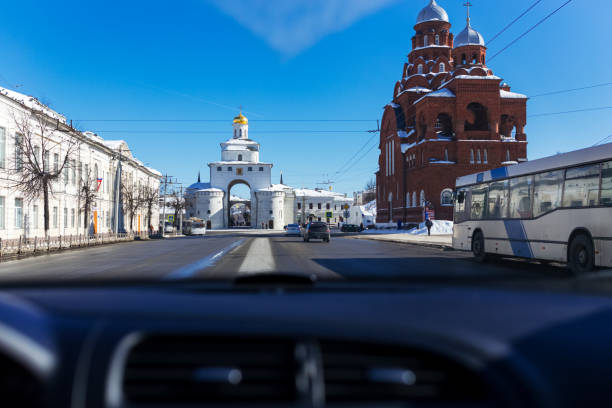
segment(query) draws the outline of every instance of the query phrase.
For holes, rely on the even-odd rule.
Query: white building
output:
[[[21,173],[17,171],[20,162],[29,158],[45,159],[48,166],[56,167],[62,162],[67,152],[71,152],[60,177],[50,183],[49,210],[49,236],[64,236],[91,233],[108,233],[114,231],[116,192],[120,187],[116,188],[118,163],[120,159],[123,178],[135,192],[146,186],[159,190],[160,173],[147,167],[133,156],[126,142],[119,140],[105,140],[91,132],[80,132],[71,127],[64,116],[50,109],[35,98],[0,87],[0,239],[44,237],[44,202],[41,194],[37,197],[29,198],[22,189],[14,187]],[[118,220],[119,231],[147,231],[147,222],[156,227],[159,222],[157,204],[152,209],[152,220],[147,220],[147,208],[141,208],[134,214],[133,223],[130,229],[130,215],[120,207]],[[97,189],[86,221],[84,204],[78,192],[88,175],[98,182]],[[52,130],[45,139],[45,153],[36,142],[41,139],[37,129],[36,115]],[[32,129],[31,140],[34,145],[29,155],[19,143],[23,143],[24,137],[20,133],[24,123]],[[70,150],[68,145],[77,146]]]
[[[249,225],[255,228],[281,229],[286,225],[292,223],[302,223],[311,220],[320,220],[335,223],[341,221],[342,213],[342,205],[353,203],[351,199],[342,194],[318,190],[295,189],[283,184],[272,184],[271,179],[271,171],[273,164],[260,161],[260,144],[248,138],[248,120],[244,115],[240,114],[233,119],[233,136],[221,145],[221,161],[209,163],[210,179],[208,183],[198,182],[191,185],[185,192],[187,217],[196,217],[206,220],[208,228],[219,229],[234,226],[231,208],[234,204],[246,204],[249,209]],[[250,190],[250,201],[230,200],[232,187],[244,183]]]

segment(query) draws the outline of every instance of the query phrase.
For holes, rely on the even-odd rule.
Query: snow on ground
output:
[[[376,229],[366,230],[361,233],[366,234],[400,234],[423,235],[427,235],[427,229],[424,222],[420,223],[418,228],[416,228],[409,230],[385,229]],[[432,220],[433,224],[431,230],[431,235],[448,235],[453,233],[453,221],[436,220]],[[391,226],[391,224],[375,224],[378,226]],[[396,227],[396,223],[394,226]]]

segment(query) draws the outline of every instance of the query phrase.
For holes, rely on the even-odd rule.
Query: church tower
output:
[[[462,68],[481,67],[486,70],[485,60],[486,58],[486,50],[485,41],[482,35],[477,31],[471,27],[471,21],[469,13],[469,8],[472,3],[466,3],[467,11],[467,21],[466,26],[463,31],[457,35],[452,53],[456,68]]]
[[[233,139],[248,139],[248,119],[240,112],[233,120]]]

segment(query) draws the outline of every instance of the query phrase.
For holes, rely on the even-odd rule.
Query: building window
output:
[[[6,165],[5,161],[6,141],[6,132],[4,128],[0,127],[0,168],[4,169]]]
[[[264,171],[264,168],[263,167],[259,167],[259,171],[262,172]]]
[[[58,172],[59,168],[59,155],[58,153],[54,153],[53,158],[53,170],[56,174]]]
[[[470,163],[473,164],[474,162],[474,150],[472,149],[470,149]]]
[[[448,149],[446,148],[445,147],[444,154],[444,161],[449,161],[448,153]]]
[[[252,167],[248,167],[248,171],[251,172],[252,171]]]
[[[429,44],[429,42],[428,35],[425,35],[424,38],[424,46],[428,46]]]
[[[222,167],[217,167],[217,171],[222,171]]]
[[[440,63],[439,66],[439,72],[445,72],[445,65],[444,63]]]
[[[406,207],[411,207],[410,194],[411,193],[406,193]]]
[[[232,171],[233,170],[231,166],[230,165],[227,169],[227,171]]]
[[[207,210],[207,214],[211,214],[211,210]],[[199,211],[198,209],[198,213],[199,215]]]
[[[53,228],[58,228],[58,209],[57,207],[53,207],[53,212],[52,216],[53,220]]]
[[[486,165],[488,162],[488,158],[487,149],[484,149],[483,163],[484,162]]]
[[[481,152],[479,148],[477,151],[477,163],[479,163],[480,165],[481,161]]]
[[[243,159],[243,158],[242,154],[239,154],[238,157],[238,161],[242,161]]]
[[[423,206],[424,206],[425,200],[426,202],[425,198],[425,194],[423,190],[421,190],[420,195],[420,205]]]
[[[452,206],[453,204],[453,193],[451,189],[444,189],[441,193],[441,205],[446,206]]]
[[[64,228],[66,228],[68,227],[68,210],[65,206],[63,212],[64,224],[63,222]]]
[[[412,194],[412,206],[414,207],[418,207],[416,192],[415,190]]]
[[[318,209],[321,209],[322,208],[321,203],[318,203],[317,206]]]
[[[23,228],[23,199],[21,198],[15,198],[15,227],[18,228]]]
[[[440,44],[440,38],[438,34],[436,34],[435,37],[435,44],[438,45]]]
[[[23,166],[23,136],[19,134],[15,134],[15,169],[19,171],[22,170]]]
[[[423,65],[421,64],[419,64],[417,70],[418,68],[418,74],[423,74]]]
[[[297,203],[297,209],[300,210],[301,208],[301,203]]]
[[[39,209],[38,205],[34,205],[32,210],[32,219],[33,229],[37,230],[39,227]]]
[[[309,203],[309,209],[313,209],[313,204],[311,203]]]
[[[76,162],[75,160],[72,160],[70,161],[71,165],[72,186],[76,185]]]
[[[270,210],[269,213],[271,216],[273,214],[273,210]]]
[[[243,174],[243,169],[241,168],[237,168],[236,173],[237,175],[242,176]]]
[[[70,221],[71,228],[74,228],[75,226],[75,208],[71,209],[71,223]],[[110,222],[110,212],[107,212],[107,227],[109,226]]]
[[[334,205],[334,210],[337,210],[337,205]]]
[[[330,210],[328,209],[330,209],[330,205],[328,202],[326,205],[326,209]]]
[[[5,197],[0,196],[0,229],[5,229]]]
[[[65,166],[63,170],[64,180],[64,184],[67,185],[69,184],[69,169]]]
[[[320,222],[321,221],[321,217],[318,217],[318,221]]]
[[[508,149],[506,152],[506,161],[510,161],[510,153]]]

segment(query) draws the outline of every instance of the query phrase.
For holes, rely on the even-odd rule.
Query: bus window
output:
[[[482,184],[477,186],[472,187],[471,194],[471,212],[470,212],[472,220],[483,219],[485,216],[485,208],[487,189],[488,186],[486,184]]]
[[[466,204],[469,199],[469,188],[461,188],[457,190],[455,202],[455,217],[454,215],[455,222],[460,222],[468,220],[470,218],[466,212]]]
[[[532,179],[531,175],[526,177],[518,177],[510,180],[510,218],[531,218]]]
[[[562,170],[549,172],[535,175],[534,186],[534,204],[533,211],[535,217],[555,209],[561,206],[561,201],[563,181],[564,175]]]
[[[509,183],[507,179],[503,181],[490,183],[488,198],[488,218],[492,219],[507,218],[508,210],[508,187]]]
[[[602,165],[602,175],[601,194],[600,205],[612,206],[612,162],[607,162]]]
[[[563,202],[563,207],[584,207],[597,205],[597,201],[599,189],[599,174],[600,165],[596,164],[575,168],[567,169],[566,172]]]

